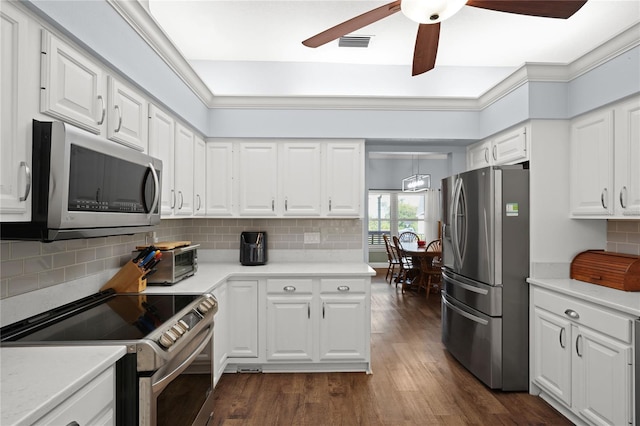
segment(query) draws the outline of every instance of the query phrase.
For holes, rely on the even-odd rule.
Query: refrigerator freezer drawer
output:
[[[445,268],[442,273],[444,293],[467,305],[472,308],[492,317],[497,317],[502,316],[502,287],[492,286],[469,279],[454,273]]]
[[[442,294],[442,341],[452,355],[465,367],[489,387],[493,389],[502,389],[502,318],[490,317],[467,307],[444,294]]]

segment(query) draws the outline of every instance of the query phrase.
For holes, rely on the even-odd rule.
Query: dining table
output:
[[[435,250],[431,248],[427,250],[427,244],[421,245],[416,241],[412,242],[402,242],[401,244],[405,257],[411,257],[413,264],[419,265],[419,272],[415,278],[414,283],[417,289],[424,287],[428,294],[429,290],[427,287],[429,279],[429,265],[432,265],[435,258],[441,258],[442,255],[441,250]]]

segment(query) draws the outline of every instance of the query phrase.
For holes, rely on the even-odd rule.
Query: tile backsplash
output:
[[[131,253],[137,245],[143,245],[153,235],[138,234],[130,236],[118,236],[46,243],[23,241],[0,241],[0,299],[6,298],[94,275],[119,267],[131,258]],[[163,219],[155,231],[157,241],[188,240],[201,245],[200,249],[239,249],[239,236],[242,231],[258,230],[267,232],[269,249],[287,250],[362,249],[362,221],[358,219],[197,219]],[[304,244],[304,235],[307,231],[320,233],[320,242],[315,244]]]
[[[640,255],[640,221],[630,220],[608,220],[607,229],[607,243],[606,250],[609,251],[636,255]]]

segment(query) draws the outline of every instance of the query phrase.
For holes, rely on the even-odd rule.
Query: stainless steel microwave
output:
[[[2,222],[1,227],[2,239],[7,239],[51,241],[57,240],[131,234],[148,231],[160,221],[160,203],[162,164],[160,160],[59,121],[45,122],[33,120],[31,185],[32,189],[31,222]]]

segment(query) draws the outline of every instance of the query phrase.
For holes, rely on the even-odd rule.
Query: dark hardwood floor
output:
[[[372,334],[371,349],[373,374],[355,373],[237,374],[224,374],[214,392],[215,402],[214,425],[437,425],[441,424],[472,425],[570,425],[571,423],[540,399],[523,392],[516,393],[491,391],[459,364],[445,349],[440,341],[440,304],[438,295],[431,295],[427,301],[423,292],[419,296],[412,292],[403,293],[384,281],[384,276],[379,273],[372,282]]]

